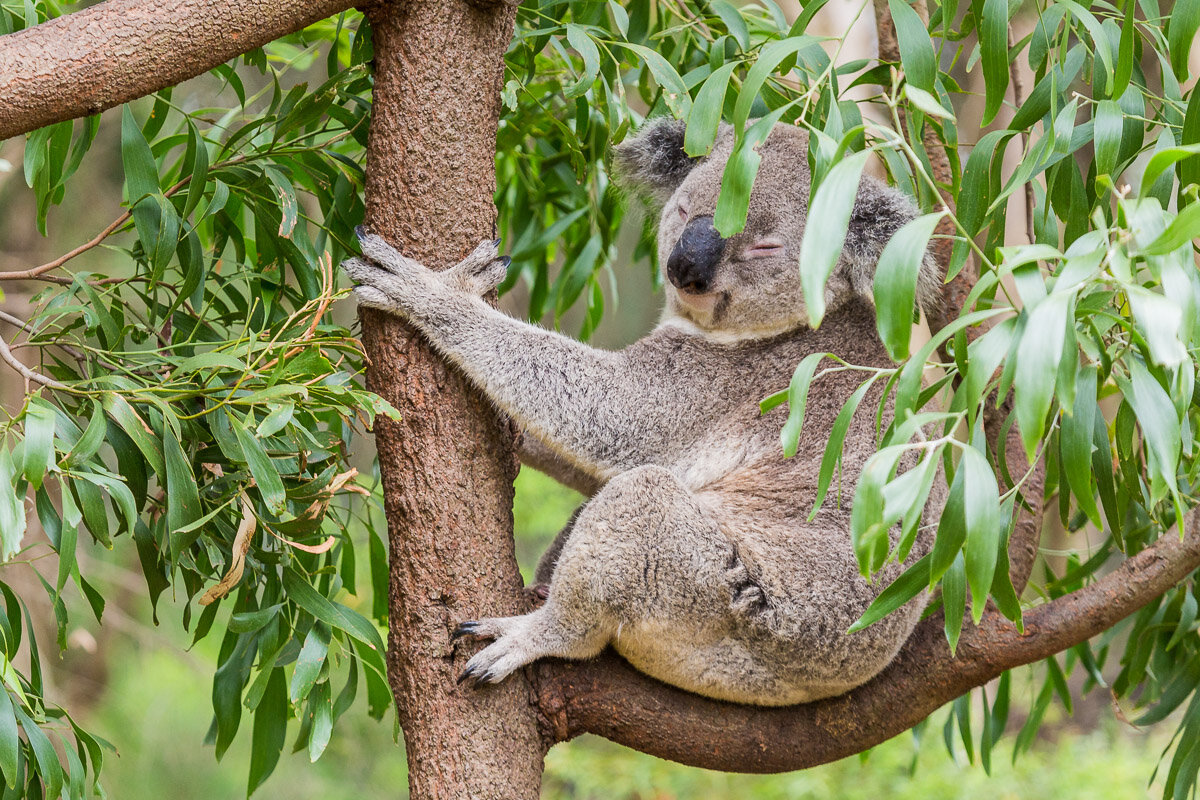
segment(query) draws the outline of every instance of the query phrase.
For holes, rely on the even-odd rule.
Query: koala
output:
[[[653,122],[614,151],[616,178],[658,212],[657,246],[666,284],[666,308],[654,332],[621,351],[604,351],[507,316],[479,298],[503,279],[509,262],[497,256],[497,242],[485,242],[448,273],[436,273],[398,253],[378,236],[360,234],[363,256],[344,263],[360,303],[403,316],[522,428],[522,458],[592,495],[541,561],[539,579],[548,583],[544,604],[527,615],[464,621],[453,634],[492,641],[469,660],[459,682],[494,683],[539,658],[586,659],[610,645],[637,669],[664,682],[710,698],[766,706],[793,704],[841,694],[869,680],[889,663],[912,631],[927,601],[921,596],[858,634],[846,631],[905,566],[891,563],[869,582],[859,574],[851,542],[849,500],[865,461],[877,449],[875,411],[883,393],[876,383],[848,428],[836,485],[811,521],[820,462],[835,416],[863,376],[853,371],[828,372],[813,383],[797,456],[785,459],[778,440],[787,409],[760,413],[759,400],[787,385],[797,362],[812,352],[829,351],[858,366],[884,367],[892,364],[877,335],[872,299],[872,276],[884,244],[917,210],[901,193],[864,176],[840,261],[825,290],[827,313],[819,328],[808,328],[797,260],[805,230],[810,185],[806,134],[791,125],[777,125],[763,144],[744,231],[725,240],[712,225],[722,174],[734,142],[733,129],[723,126],[709,156],[691,159],[683,152],[683,123]],[[928,553],[946,490],[939,475],[910,558]],[[941,276],[927,255],[919,284],[922,302],[935,302]]]

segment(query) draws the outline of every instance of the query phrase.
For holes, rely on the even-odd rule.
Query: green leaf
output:
[[[153,430],[128,402],[124,397],[114,392],[103,392],[101,399],[102,406],[107,413],[131,439],[156,474],[161,478],[166,478],[165,464],[162,448]]]
[[[985,608],[989,590],[992,585],[998,550],[998,544],[1004,530],[995,476],[986,459],[974,447],[965,447],[958,469],[964,473],[964,505],[966,536],[964,551],[966,575],[971,592],[973,621],[978,624]]]
[[[870,152],[864,151],[852,155],[835,164],[817,189],[810,201],[805,231],[811,233],[819,231],[819,235],[805,235],[802,240],[799,257],[801,280],[810,326],[818,327],[825,313],[825,286],[841,255],[862,172]]]
[[[879,377],[877,373],[860,385],[858,389],[846,400],[835,419],[822,459],[818,479],[817,490],[812,509],[808,518],[809,523],[813,520],[822,505],[831,482],[835,466],[840,462],[845,438],[852,420],[864,396]]]
[[[673,66],[659,53],[646,47],[628,42],[616,42],[616,44],[637,54],[644,62],[663,92],[664,100],[674,116],[680,119],[686,118],[690,111],[691,99],[686,85]]]
[[[209,167],[208,151],[204,140],[189,115],[187,120],[188,128],[188,140],[184,160],[184,170],[188,173],[189,179],[185,201],[181,214],[185,218],[193,212],[204,195],[207,183],[207,175]],[[190,169],[185,165],[190,165]]]
[[[172,558],[177,560],[182,553],[200,535],[195,531],[187,532],[181,531],[190,523],[201,517],[201,507],[196,479],[180,443],[166,425],[162,442],[165,459],[167,511],[166,517]]]
[[[1008,34],[1008,15],[1009,5],[1007,0],[985,0],[982,9],[982,19],[979,23],[979,35],[985,87],[985,108],[981,125],[986,127],[993,121],[1002,104],[1009,85]]]
[[[1148,161],[1142,178],[1140,195],[1145,196],[1165,170],[1180,161],[1200,154],[1200,142],[1176,147],[1168,147],[1158,151]],[[1196,3],[1200,6],[1200,0]]]
[[[1135,413],[1145,441],[1151,474],[1159,476],[1170,488],[1175,486],[1181,443],[1181,430],[1178,416],[1168,394],[1138,358],[1131,358],[1128,362],[1130,373],[1129,384],[1122,389],[1131,389],[1125,395]]]
[[[1103,100],[1097,103],[1093,133],[1095,144],[1095,159],[1096,173],[1109,175],[1115,177],[1114,172],[1116,168],[1120,149],[1124,116],[1119,104],[1113,100]]]
[[[25,713],[20,704],[14,704],[13,709],[27,740],[37,765],[37,770],[44,785],[44,797],[58,798],[62,786],[63,778],[62,767],[54,748],[49,739],[36,723]]]
[[[566,26],[566,34],[569,44],[582,57],[584,64],[584,69],[577,81],[565,90],[565,96],[570,99],[583,95],[591,86],[595,80],[600,68],[600,55],[595,43],[582,26],[569,22]]]
[[[1184,310],[1175,300],[1139,286],[1131,285],[1125,288],[1132,312],[1141,332],[1145,338],[1154,362],[1169,367],[1176,367],[1188,359],[1187,349],[1181,338]],[[1188,209],[1200,206],[1194,205]]]
[[[297,221],[299,209],[295,190],[292,184],[279,170],[266,164],[262,169],[274,192],[274,205],[279,211],[281,215],[281,220],[277,235],[286,238],[291,237]]]
[[[80,465],[90,460],[98,451],[104,442],[107,429],[107,422],[101,404],[93,399],[93,411],[88,425],[83,434],[71,447],[68,453],[63,459],[63,465],[68,468]]]
[[[876,308],[877,326],[882,341],[893,359],[899,361],[908,357],[915,305],[917,282],[930,239],[943,214],[939,212],[918,217],[902,226],[887,243],[880,257],[874,278],[873,291]]]
[[[1022,439],[1028,458],[1032,462],[1045,429],[1046,419],[1053,397],[1056,378],[1063,351],[1073,294],[1065,292],[1054,292],[1049,295],[1030,312],[1017,352],[1017,365],[1014,387],[1016,411]]]
[[[228,630],[233,633],[249,633],[260,629],[277,616],[283,607],[284,603],[279,603],[254,611],[238,612],[231,615],[228,625]]]
[[[161,194],[162,190],[155,161],[149,145],[141,129],[133,116],[130,105],[126,104],[122,108],[121,151],[128,201],[131,206],[146,195]]]
[[[1143,252],[1148,255],[1166,255],[1186,245],[1190,244],[1193,239],[1200,235],[1200,203],[1191,203],[1184,208],[1167,227]]]
[[[851,625],[846,633],[853,633],[864,629],[901,607],[927,587],[930,555],[926,555],[915,562],[878,595],[859,619]]]
[[[1200,25],[1200,0],[1174,0],[1167,31],[1167,40],[1169,48],[1171,66],[1180,80],[1186,80],[1189,76],[1188,65],[1190,52]]]
[[[761,159],[757,149],[767,138],[775,124],[791,103],[756,121],[734,147],[724,170],[714,217],[714,226],[723,238],[730,238],[743,230],[746,222],[751,192]]]
[[[1099,529],[1103,527],[1095,500],[1095,490],[1092,477],[1093,432],[1098,409],[1096,396],[1098,370],[1093,364],[1079,365],[1077,372],[1075,402],[1070,414],[1065,414],[1061,421],[1060,447],[1061,451],[1061,468],[1078,506]]]
[[[312,712],[312,724],[308,746],[308,751],[310,762],[314,762],[320,758],[329,742],[333,728],[334,718],[334,711],[330,696],[330,687],[328,681],[316,685],[309,697],[309,707]],[[352,666],[351,674],[356,676],[357,672]]]
[[[279,667],[273,669],[263,698],[254,714],[247,796],[252,795],[275,769],[285,741],[288,713],[286,690],[283,668]]]
[[[24,458],[23,471],[25,478],[35,490],[41,487],[43,479],[48,469],[55,464],[54,436],[56,423],[54,407],[37,395],[29,399],[25,416]]]
[[[737,8],[724,0],[712,0],[709,4],[711,9],[717,14],[724,24],[728,32],[738,43],[742,51],[748,51],[751,46],[750,34],[745,20]]]
[[[944,574],[942,580],[942,595],[944,611],[944,631],[952,655],[955,655],[965,613],[965,602],[966,588],[964,556],[959,552],[951,567]]]
[[[710,152],[719,128],[722,111],[730,77],[737,63],[730,62],[717,69],[705,80],[697,95],[688,118],[684,142],[684,152],[691,157],[706,156]]]
[[[336,630],[342,630],[380,654],[384,653],[384,647],[378,631],[370,622],[356,612],[319,594],[301,575],[291,568],[284,570],[284,588],[291,600],[318,619]]]
[[[1136,6],[1135,2],[1125,2],[1125,13],[1119,41],[1117,63],[1115,67],[1113,97],[1121,97],[1127,90],[1134,71],[1136,26],[1134,14]]]
[[[936,57],[933,45],[925,25],[918,14],[908,3],[901,0],[888,0],[888,5],[895,28],[904,73],[909,84],[929,95],[935,91],[935,81],[937,73]]]
[[[789,408],[788,418],[781,430],[780,438],[784,456],[791,459],[796,453],[803,424],[808,394],[816,367],[827,354],[823,353],[813,353],[806,356],[797,367],[790,382],[786,395]]]
[[[265,438],[273,435],[287,426],[292,420],[296,406],[291,400],[283,403],[270,405],[271,410],[259,425],[256,432],[258,437]]]
[[[740,133],[745,127],[755,102],[764,84],[782,62],[802,49],[816,44],[816,40],[811,36],[802,35],[770,42],[761,49],[757,60],[747,74],[740,91],[734,109],[732,122],[735,130]]]
[[[287,500],[283,484],[277,469],[267,454],[258,438],[245,429],[244,422],[229,414],[229,420],[245,456],[247,464],[267,507],[276,515],[282,514],[287,509]]]
[[[1014,337],[1015,319],[1009,318],[998,323],[984,334],[969,344],[967,349],[966,372],[963,380],[962,389],[973,419],[975,410],[984,399],[984,393],[1001,362],[1010,351]]]
[[[1113,57],[1110,48],[1110,40],[1099,22],[1093,14],[1074,0],[1058,0],[1058,4],[1064,7],[1084,25],[1090,35],[1092,47],[1095,53],[1099,58],[1103,67],[1106,80],[1097,96],[1111,97],[1115,86],[1114,75]]]
[[[16,474],[13,463],[11,451],[7,448],[5,440],[0,439],[0,561],[6,561],[20,550],[26,528],[25,508],[23,495],[16,492],[14,488],[14,478]]]
[[[20,743],[18,726],[11,699],[7,690],[0,688],[0,770],[8,787],[15,788],[19,782],[18,761]]]
[[[960,468],[955,473],[948,490],[947,497],[939,522],[930,558],[929,585],[931,590],[953,564],[961,552],[966,536],[965,503],[965,471]]]
[[[329,627],[317,621],[309,631],[297,659],[293,673],[290,689],[290,699],[293,704],[298,704],[309,695],[326,661],[330,639]]]
[[[913,85],[905,85],[904,90],[906,96],[916,107],[927,115],[943,119],[955,120],[953,112],[946,109],[934,95]]]

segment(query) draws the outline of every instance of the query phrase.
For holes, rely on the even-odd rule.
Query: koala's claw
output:
[[[459,624],[451,634],[450,641],[452,644],[466,636],[474,635],[475,631],[478,626],[475,621],[466,621]]]
[[[492,643],[475,654],[468,662],[464,670],[458,677],[457,682],[477,686],[487,683],[497,683],[503,680],[516,669],[536,659],[541,653],[531,650],[527,641],[527,617],[495,618],[464,622],[457,627],[451,638],[466,636],[496,639]]]

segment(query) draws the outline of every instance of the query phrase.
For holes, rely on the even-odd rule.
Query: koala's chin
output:
[[[891,661],[917,623],[927,599],[923,594],[860,633],[846,632],[907,564],[890,563],[868,583],[859,573],[850,535],[849,497],[876,442],[876,408],[891,416],[880,380],[864,396],[845,433],[838,490],[810,520],[824,448],[842,404],[859,386],[860,374],[847,370],[822,375],[810,394],[797,454],[784,459],[778,442],[787,407],[760,413],[759,401],[786,386],[797,363],[812,352],[829,352],[862,367],[892,366],[877,334],[870,291],[876,262],[887,239],[917,211],[903,195],[867,178],[860,187],[843,254],[828,284],[826,317],[817,329],[807,327],[797,256],[805,226],[810,181],[804,132],[780,124],[759,149],[762,159],[743,231],[726,239],[715,232],[713,214],[734,135],[724,127],[709,156],[691,159],[683,151],[683,124],[672,121],[649,124],[614,153],[615,176],[659,211],[658,250],[668,288],[664,324],[622,352],[603,351],[506,316],[481,301],[477,291],[505,272],[492,243],[479,248],[449,281],[400,256],[375,237],[364,240],[363,254],[380,267],[358,260],[346,266],[366,302],[403,315],[524,431],[521,459],[592,495],[544,555],[535,576],[545,603],[528,615],[464,621],[454,635],[493,640],[469,660],[460,680],[492,684],[540,657],[588,658],[611,646],[637,668],[670,684],[713,698],[763,705],[783,705],[836,695],[867,681]],[[928,553],[946,490],[939,475],[908,558]],[[941,278],[928,258],[918,294],[928,302]],[[901,472],[915,465],[914,453],[900,460]]]

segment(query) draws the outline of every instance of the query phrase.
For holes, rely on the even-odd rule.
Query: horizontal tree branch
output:
[[[93,114],[197,76],[241,54],[355,5],[351,0],[242,0],[236,4],[219,0],[109,0],[0,38],[0,140],[60,121]]]
[[[843,696],[802,705],[780,708],[757,708],[709,700],[666,685],[637,672],[610,652],[590,662],[548,662],[535,670],[541,710],[555,739],[564,740],[587,731],[653,755],[690,765],[726,771],[768,773],[806,768],[853,755],[907,730],[943,704],[995,678],[1005,670],[1040,660],[1091,638],[1129,616],[1200,567],[1200,514],[1192,513],[1184,537],[1170,532],[1093,584],[1025,613],[1023,634],[993,609],[988,609],[979,626],[965,625],[955,658],[943,638],[941,613],[923,621],[895,661],[875,679]]]

